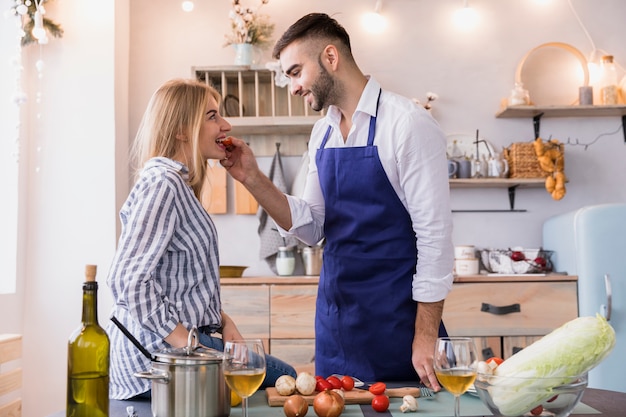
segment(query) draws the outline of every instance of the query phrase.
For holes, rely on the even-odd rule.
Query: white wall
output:
[[[501,101],[513,87],[517,65],[528,50],[547,42],[563,42],[571,44],[588,56],[592,48],[565,0],[553,0],[544,5],[528,0],[476,0],[469,3],[482,17],[480,28],[462,34],[451,25],[451,15],[462,5],[461,1],[390,0],[384,2],[383,13],[391,21],[384,35],[372,35],[364,32],[360,23],[362,13],[373,9],[374,1],[334,0],[305,1],[271,0],[264,9],[276,24],[276,36],[303,14],[314,11],[326,12],[335,16],[349,30],[355,55],[363,70],[373,75],[387,88],[423,100],[428,90],[439,94],[433,112],[446,133],[473,133],[477,130],[498,149],[513,142],[533,140],[533,128],[531,119],[498,119],[494,117]],[[224,34],[228,29],[228,1],[213,2],[197,1],[194,13],[182,13],[177,1],[132,0],[131,8],[130,131],[135,132],[149,96],[158,85],[169,78],[189,76],[192,66],[231,65],[234,55],[231,49],[222,47]],[[626,151],[622,131],[602,138],[587,150],[579,146],[566,146],[566,173],[569,179],[567,196],[557,203],[542,189],[519,190],[516,197],[516,208],[527,209],[527,213],[484,214],[454,213],[456,244],[473,244],[483,247],[504,248],[514,246],[536,247],[541,245],[541,226],[546,217],[590,204],[626,200],[625,186],[626,172],[622,165]],[[626,29],[620,20],[626,11],[626,3],[618,0],[583,1],[571,0],[598,48],[614,54],[619,63],[626,64]],[[258,259],[257,220],[255,216],[230,215],[214,215],[220,235],[220,251],[223,264],[249,265],[246,275],[257,275],[270,272],[265,263]],[[541,136],[590,142],[600,134],[618,129],[621,122],[619,118],[553,119],[543,118],[541,125]],[[453,209],[505,209],[509,208],[507,190],[454,190],[452,194]],[[298,163],[299,157],[285,162],[291,168]],[[270,158],[261,158],[266,168]],[[240,250],[242,240],[248,250]],[[243,4],[255,5],[255,1],[249,0]]]
[[[182,13],[179,0],[119,0],[113,3],[67,0],[48,4],[48,15],[62,24],[66,35],[43,48],[45,71],[41,122],[36,119],[37,109],[30,103],[27,110],[20,195],[23,204],[18,279],[24,304],[1,301],[0,314],[0,332],[13,331],[16,322],[23,322],[24,346],[24,416],[44,416],[65,408],[66,338],[79,321],[84,263],[99,264],[99,281],[103,283],[115,247],[118,209],[128,190],[126,159],[129,136],[133,136],[151,92],[169,78],[190,76],[193,65],[231,65],[233,50],[222,47],[230,1],[196,1],[196,10],[190,14]],[[475,0],[470,2],[484,17],[479,30],[461,35],[450,26],[450,14],[463,3],[456,0],[387,0],[382,10],[392,22],[386,35],[371,36],[363,32],[358,21],[362,12],[373,8],[375,1],[349,0],[323,0],[309,1],[273,0],[264,8],[276,23],[277,35],[303,14],[314,10],[334,14],[351,33],[354,52],[364,71],[373,74],[386,88],[422,99],[428,90],[439,94],[433,113],[447,133],[482,131],[481,135],[499,147],[532,138],[532,121],[494,118],[502,97],[512,88],[515,68],[525,52],[540,44],[553,41],[570,43],[587,55],[592,48],[564,0],[555,0],[543,7],[530,0]],[[496,247],[541,245],[541,223],[549,216],[591,204],[626,200],[625,140],[621,131],[601,138],[587,150],[569,145],[566,149],[566,173],[570,180],[566,198],[555,203],[542,189],[518,191],[516,207],[528,209],[528,213],[498,214],[454,214],[456,242]],[[626,63],[626,28],[621,22],[626,6],[622,0],[572,1],[598,47],[614,54],[618,62]],[[266,273],[268,268],[257,259],[256,216],[216,215],[223,263],[251,265],[247,275]],[[620,118],[543,119],[542,136],[590,142],[600,134],[618,129]],[[506,190],[452,190],[453,208],[508,208]],[[24,58],[30,95],[38,89],[34,68],[38,48],[29,48]],[[100,321],[106,321],[111,301],[108,289],[102,284],[100,294]]]
[[[19,329],[23,336],[23,416],[45,416],[65,408],[67,338],[73,329],[80,324],[84,264],[93,263],[99,265],[101,319],[105,318],[111,302],[108,289],[102,284],[115,248],[117,215],[116,188],[116,135],[123,136],[123,143],[127,143],[127,132],[119,131],[116,126],[127,126],[127,85],[123,85],[123,95],[116,97],[116,28],[116,12],[121,18],[120,23],[127,22],[128,6],[124,1],[95,3],[76,0],[47,3],[48,17],[62,24],[65,34],[61,40],[53,39],[42,49],[35,45],[24,49],[24,84],[30,99],[24,110],[25,127],[23,131],[20,188],[21,207],[20,252],[18,263],[18,281],[23,289],[17,296],[25,301],[17,308],[7,312],[2,302],[0,332],[11,331],[11,322],[23,320],[23,328]],[[34,66],[36,60],[41,58],[45,62],[44,78],[39,83]],[[128,57],[122,56],[120,72],[128,74]],[[128,29],[122,28],[123,46],[127,45]],[[42,92],[41,104],[36,104],[36,91]],[[115,114],[120,106],[125,114]]]

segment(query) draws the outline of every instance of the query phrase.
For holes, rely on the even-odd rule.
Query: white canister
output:
[[[455,259],[472,259],[476,257],[476,253],[475,248],[473,245],[462,245],[460,246],[455,246],[454,251]]]
[[[479,265],[477,257],[472,259],[455,259],[455,271],[456,275],[461,276],[473,275],[477,275],[479,271]]]
[[[294,253],[292,248],[283,247],[279,247],[279,249],[276,258],[276,268],[278,275],[283,276],[288,276],[293,274],[295,267],[295,258]]]

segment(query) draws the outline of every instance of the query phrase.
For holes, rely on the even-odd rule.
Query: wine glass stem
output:
[[[457,395],[455,397],[455,406],[454,410],[455,414],[455,417],[460,417],[460,397],[461,396]]]
[[[248,417],[248,397],[243,397],[242,400],[242,411],[243,417]]]

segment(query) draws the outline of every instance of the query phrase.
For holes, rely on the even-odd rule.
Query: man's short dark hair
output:
[[[337,41],[345,46],[351,54],[351,48],[349,35],[346,31],[337,21],[326,14],[322,13],[310,13],[301,18],[287,29],[275,45],[272,54],[275,59],[279,59],[281,51],[290,44],[295,41],[306,38],[316,38],[321,39],[325,38],[330,40]]]

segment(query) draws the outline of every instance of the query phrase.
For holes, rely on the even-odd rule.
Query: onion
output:
[[[286,396],[290,395],[295,393],[296,387],[296,380],[290,375],[282,375],[276,380],[275,387],[279,395]]]
[[[312,395],[315,391],[316,381],[314,376],[307,372],[302,372],[298,374],[295,383],[295,385],[298,392],[303,395]]]
[[[326,390],[316,395],[313,402],[313,407],[317,416],[322,417],[337,417],[343,412],[345,401],[338,393],[331,390]]]
[[[283,406],[283,410],[286,416],[287,417],[303,417],[307,414],[308,410],[308,405],[306,400],[301,396],[296,394],[291,396],[287,398]]]

